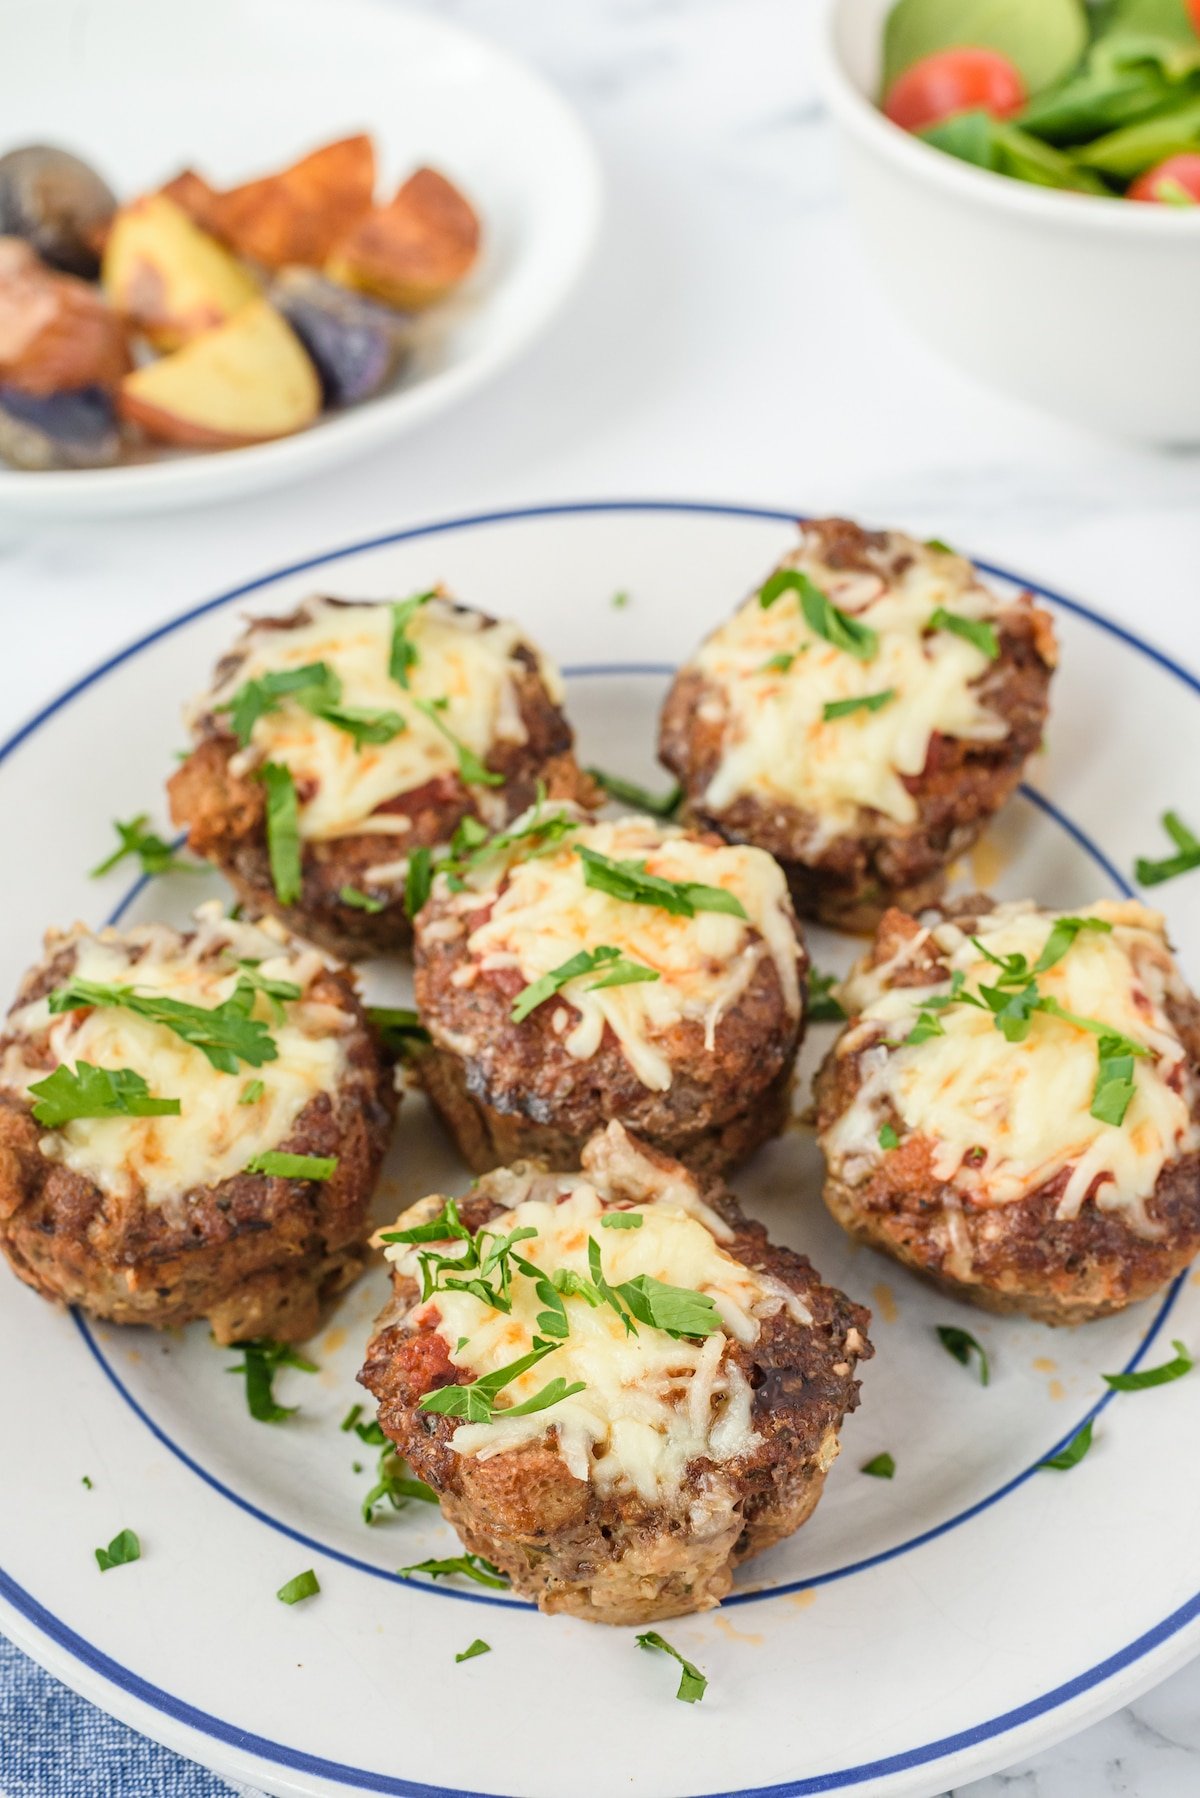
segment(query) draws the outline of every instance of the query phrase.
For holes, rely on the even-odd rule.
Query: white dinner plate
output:
[[[492,44],[436,17],[381,0],[86,0],[4,0],[0,152],[27,142],[57,143],[93,161],[122,200],[161,183],[187,164],[224,187],[281,166],[323,142],[364,129],[376,139],[381,197],[420,162],[437,166],[464,188],[482,216],[483,248],[479,266],[453,298],[424,317],[417,349],[393,391],[349,409],[325,415],[305,433],[224,453],[172,452],[156,460],[108,469],[50,472],[0,470],[0,508],[65,516],[115,514],[238,496],[296,478],[363,452],[439,413],[510,363],[551,320],[579,275],[599,229],[601,182],[598,162],[578,119],[539,77]]]
[[[165,1338],[61,1313],[5,1275],[0,1290],[0,1622],[19,1644],[100,1705],[200,1761],[278,1794],[503,1794],[503,1798],[934,1793],[1018,1758],[1121,1704],[1200,1650],[1198,1379],[1113,1396],[1100,1374],[1170,1359],[1172,1337],[1200,1350],[1200,1286],[1187,1274],[1157,1300],[1071,1332],[983,1314],[939,1295],[842,1235],[821,1206],[819,1155],[801,1125],[758,1155],[733,1182],[750,1212],[873,1311],[877,1352],[814,1521],[743,1570],[721,1610],[662,1627],[710,1679],[702,1704],[676,1703],[674,1666],[635,1647],[633,1631],[544,1616],[505,1593],[400,1581],[396,1567],[457,1550],[450,1528],[419,1503],[367,1529],[358,1516],[374,1457],[340,1427],[384,1282],[378,1270],[351,1292],[312,1349],[320,1373],[285,1372],[278,1392],[301,1411],[283,1426],[256,1424],[203,1326]],[[768,570],[795,535],[786,515],[735,507],[649,503],[554,507],[445,522],[379,539],[256,580],[165,624],[64,693],[0,750],[0,839],[8,849],[0,989],[10,991],[48,921],[182,919],[216,876],[88,880],[116,817],[164,809],[160,787],[180,739],[179,710],[248,611],[284,611],[311,590],[382,599],[445,582],[465,600],[518,619],[563,665],[583,759],[655,786],[654,723],[672,664]],[[1043,589],[1063,646],[1046,751],[961,878],[1065,908],[1129,891],[1135,855],[1161,853],[1158,813],[1192,803],[1200,748],[1200,685],[1190,673],[1079,603]],[[464,1191],[469,1180],[420,1100],[406,1097],[377,1209],[383,1219],[430,1190]],[[1159,889],[1186,966],[1200,962],[1195,875]],[[935,1324],[973,1330],[993,1362],[987,1388],[939,1346]],[[143,1540],[139,1563],[98,1577],[92,1549],[128,1526]],[[1038,1468],[1092,1416],[1095,1448],[1071,1473]],[[406,973],[376,964],[363,971],[373,999],[403,1000]],[[287,1609],[275,1590],[309,1566],[319,1573],[320,1597]],[[853,941],[810,929],[817,966],[845,968]],[[798,1103],[832,1031],[809,1032]],[[862,1464],[885,1449],[896,1458],[894,1480],[863,1477]],[[454,1658],[478,1635],[493,1652],[457,1666]]]

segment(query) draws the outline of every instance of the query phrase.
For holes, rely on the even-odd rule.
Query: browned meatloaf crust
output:
[[[1151,1239],[1132,1230],[1120,1214],[1102,1210],[1088,1197],[1075,1220],[1055,1217],[1067,1173],[1014,1203],[978,1208],[932,1174],[930,1139],[915,1136],[882,1158],[864,1183],[852,1186],[827,1177],[823,1195],[832,1214],[851,1235],[886,1253],[953,1294],[997,1313],[1019,1312],[1049,1324],[1073,1324],[1104,1316],[1156,1293],[1200,1252],[1200,1154],[1190,1153],[1165,1165],[1145,1209],[1163,1233]],[[823,1132],[848,1109],[862,1081],[862,1055],[838,1056],[833,1046],[813,1084],[819,1131]],[[1200,1077],[1200,1002],[1190,995],[1182,1005],[1169,1005],[1171,1020],[1187,1048],[1192,1067]],[[877,964],[891,958],[900,940],[920,929],[916,919],[890,911],[882,922],[870,959]],[[966,1232],[971,1268],[969,1280],[946,1271],[952,1259],[952,1227]],[[943,911],[969,930],[977,911],[986,913],[991,904],[974,896]],[[922,984],[937,961],[936,945],[930,943],[912,964],[906,984]]]
[[[450,1128],[468,1165],[478,1173],[522,1159],[537,1159],[562,1170],[577,1167],[583,1144],[611,1119],[618,1119],[647,1142],[675,1156],[699,1174],[725,1174],[784,1128],[789,1112],[793,1068],[804,1027],[804,1015],[790,1016],[773,960],[764,956],[745,990],[720,1018],[709,1050],[701,1021],[685,1018],[657,1041],[672,1066],[671,1086],[664,1092],[651,1091],[640,1081],[608,1026],[598,1051],[586,1060],[570,1055],[553,1026],[555,1004],[542,1005],[517,1025],[510,1018],[513,1001],[525,981],[511,969],[486,970],[468,986],[456,984],[454,974],[468,961],[467,940],[491,907],[459,917],[465,927],[451,937],[438,928],[451,914],[453,896],[436,891],[417,921],[414,989],[421,1017],[434,1042],[416,1064],[418,1078]],[[808,957],[797,939],[801,991]]]
[[[918,821],[906,827],[864,807],[858,828],[813,850],[814,818],[802,810],[743,796],[718,815],[705,810],[704,796],[720,761],[724,710],[720,692],[696,669],[684,666],[669,691],[660,720],[659,754],[684,788],[689,815],[706,828],[719,831],[731,841],[752,843],[771,852],[784,867],[798,912],[840,929],[869,933],[890,904],[913,913],[936,900],[944,888],[948,865],[967,849],[1017,788],[1025,762],[1041,743],[1055,653],[1049,614],[1032,605],[1012,604],[998,622],[1000,656],[982,679],[989,707],[1007,720],[1010,734],[1000,743],[979,743],[934,735],[922,774],[903,782],[918,806]],[[820,534],[823,558],[836,569],[873,571],[867,551],[885,548],[888,536],[837,518],[808,523],[805,532]]]
[[[764,1320],[758,1341],[732,1350],[754,1393],[752,1422],[762,1441],[750,1454],[722,1464],[703,1459],[690,1464],[675,1503],[654,1506],[633,1493],[605,1498],[590,1481],[575,1479],[554,1449],[554,1435],[487,1459],[458,1455],[448,1445],[457,1421],[416,1408],[422,1395],[459,1377],[435,1328],[413,1329],[404,1320],[418,1293],[414,1283],[395,1275],[394,1299],[381,1315],[359,1380],[378,1397],[380,1424],[415,1471],[438,1491],[444,1513],[470,1551],[487,1557],[542,1609],[615,1624],[641,1624],[711,1607],[728,1594],[735,1566],[795,1532],[817,1506],[843,1418],[859,1404],[855,1365],[873,1352],[866,1335],[871,1314],[822,1282],[806,1257],[771,1242],[718,1181],[703,1184],[703,1198],[736,1232],[721,1248],[750,1268],[769,1273],[800,1295],[813,1316],[812,1326],[802,1326],[785,1311]],[[484,1180],[461,1208],[464,1221],[477,1230],[499,1212]],[[678,1175],[669,1158],[655,1155],[658,1166]]]
[[[281,906],[272,884],[267,842],[264,787],[251,773],[237,774],[229,767],[239,748],[224,716],[208,714],[200,721],[198,745],[167,782],[174,823],[188,830],[188,847],[218,867],[231,883],[248,917],[277,916],[293,931],[350,960],[409,946],[412,930],[404,910],[403,887],[373,891],[365,874],[390,856],[378,834],[351,835],[302,845],[302,892],[295,906]],[[507,823],[534,803],[540,781],[549,797],[593,807],[601,798],[592,781],[576,766],[569,723],[544,686],[533,652],[523,646],[514,653],[526,670],[518,684],[518,709],[527,734],[526,742],[497,741],[485,757],[488,768],[504,777],[504,786],[488,790],[492,801],[500,800]],[[457,773],[448,773],[389,800],[386,810],[411,817],[412,827],[401,839],[404,851],[446,845],[463,817],[479,817],[474,797]],[[349,885],[386,902],[377,912],[346,905],[339,895]],[[217,665],[216,680],[225,681],[244,657],[235,650]],[[283,630],[302,622],[300,612],[273,621]]]
[[[393,1075],[345,973],[330,970],[313,981],[312,994],[355,1015],[347,1041],[348,1068],[336,1092],[319,1094],[304,1107],[281,1152],[339,1158],[333,1177],[323,1182],[245,1174],[185,1193],[185,1220],[173,1225],[162,1208],[137,1194],[118,1200],[69,1167],[44,1157],[27,1099],[0,1090],[0,1245],[17,1276],[46,1297],[71,1303],[112,1322],[172,1327],[205,1317],[220,1344],[267,1336],[286,1341],[301,1341],[316,1331],[325,1302],[355,1279],[365,1262],[370,1198],[387,1145],[397,1102]],[[30,1003],[69,977],[72,954],[41,968],[23,986],[18,1003]]]

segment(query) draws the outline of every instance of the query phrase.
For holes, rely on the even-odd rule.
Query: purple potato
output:
[[[318,371],[326,406],[350,406],[373,396],[392,378],[407,352],[410,317],[345,288],[308,268],[290,267],[279,272],[269,296],[298,335]]]
[[[104,467],[118,461],[121,439],[112,399],[106,390],[97,386],[37,396],[8,386],[0,387],[0,457],[16,468],[39,471]]]
[[[52,267],[92,280],[99,274],[101,238],[116,209],[116,198],[102,178],[86,163],[66,150],[36,144],[15,149],[0,157],[0,234],[22,237]]]

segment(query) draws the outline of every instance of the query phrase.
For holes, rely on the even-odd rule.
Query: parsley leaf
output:
[[[1063,1449],[1038,1464],[1042,1468],[1056,1470],[1069,1470],[1077,1465],[1087,1454],[1092,1446],[1094,1419],[1089,1417]]]
[[[476,1638],[467,1649],[455,1655],[455,1663],[458,1664],[491,1652],[491,1646],[484,1640]]]
[[[429,1044],[431,1040],[429,1032],[421,1024],[417,1012],[409,1008],[391,1007],[367,1007],[367,1017],[379,1034],[386,1048],[395,1055],[406,1056]]]
[[[201,873],[203,868],[180,858],[174,854],[172,845],[145,828],[149,821],[149,813],[140,813],[126,823],[114,820],[113,825],[119,840],[117,849],[89,871],[91,879],[102,876],[128,857],[137,856],[142,873],[151,878],[175,871]]]
[[[1101,1374],[1102,1378],[1110,1388],[1120,1391],[1138,1391],[1169,1383],[1184,1376],[1194,1368],[1194,1360],[1181,1340],[1174,1339],[1172,1345],[1176,1352],[1173,1359],[1154,1368],[1113,1375]]]
[[[250,743],[254,727],[261,718],[278,709],[285,699],[291,699],[311,710],[338,703],[341,696],[341,684],[335,672],[324,661],[268,673],[244,683],[228,702],[214,709],[219,713],[229,711],[233,730],[243,748]]]
[[[276,895],[282,905],[292,905],[299,899],[302,887],[298,797],[291,771],[281,763],[265,762],[257,772],[266,788],[266,825],[271,876]]]
[[[411,923],[427,901],[431,892],[433,873],[431,849],[425,845],[414,850],[408,860],[404,906],[406,916]]]
[[[605,970],[603,978],[592,985],[588,990],[656,980],[661,977],[657,971],[624,958],[618,948],[610,945],[601,945],[592,950],[583,950],[524,988],[515,998],[510,1013],[512,1022],[520,1023],[571,980],[599,970]]]
[[[641,1228],[644,1221],[642,1213],[634,1211],[613,1210],[605,1213],[600,1220],[602,1228],[627,1230]]]
[[[810,629],[832,645],[865,662],[873,659],[878,650],[878,633],[837,608],[804,571],[784,568],[777,571],[765,582],[759,593],[760,605],[768,609],[785,591],[793,590],[797,592],[802,613]]]
[[[101,1573],[115,1567],[131,1563],[140,1559],[141,1549],[139,1538],[132,1530],[124,1529],[110,1541],[107,1548],[97,1547],[94,1552],[96,1560]]]
[[[354,1403],[340,1423],[339,1428],[342,1432],[348,1432],[354,1427],[362,1413],[363,1407],[362,1403]]]
[[[92,982],[74,978],[48,996],[48,1006],[52,1013],[97,1006],[120,1006],[163,1026],[200,1050],[215,1068],[236,1075],[239,1060],[256,1067],[277,1059],[278,1051],[265,1023],[250,1016],[255,992],[242,978],[231,997],[215,1008],[198,1007],[157,994],[140,994],[132,987]]]
[[[319,1594],[320,1590],[319,1582],[314,1570],[309,1569],[288,1580],[277,1590],[276,1598],[289,1606],[312,1596]]]
[[[419,1408],[476,1423],[490,1423],[496,1414],[495,1400],[501,1390],[556,1349],[558,1344],[552,1341],[543,1343],[518,1359],[468,1384],[448,1385],[427,1393],[419,1400]],[[528,1414],[584,1388],[579,1383],[568,1387],[559,1379],[520,1406],[500,1411],[503,1416]],[[551,1387],[556,1389],[553,1398],[545,1397]]]
[[[782,674],[789,672],[796,659],[799,652],[780,652],[767,659],[756,672],[761,674],[774,673]]]
[[[889,688],[876,693],[843,700],[827,702],[823,708],[823,718],[826,722],[833,721],[860,711],[872,713],[879,711],[895,696],[895,689]]]
[[[1175,856],[1160,860],[1138,858],[1135,865],[1135,876],[1140,885],[1147,886],[1159,884],[1200,867],[1200,839],[1182,821],[1175,812],[1166,812],[1161,819],[1163,827],[1174,843],[1178,852]]]
[[[824,974],[810,967],[808,977],[807,1018],[809,1022],[834,1022],[846,1020],[847,1013],[832,991],[840,978],[834,974]]]
[[[271,1423],[279,1422],[294,1414],[298,1407],[286,1407],[278,1404],[273,1395],[273,1381],[275,1373],[280,1367],[291,1367],[311,1374],[318,1371],[315,1364],[290,1345],[265,1338],[247,1340],[233,1345],[243,1351],[244,1360],[227,1368],[228,1373],[245,1375],[247,1408],[256,1421]]]
[[[916,1021],[903,1041],[902,1046],[915,1046],[931,1038],[945,1035],[945,1031],[940,1019],[932,1009],[926,1008],[920,1011]]]
[[[860,1472],[877,1478],[893,1479],[895,1471],[895,1460],[889,1452],[884,1451],[874,1457],[861,1467]]]
[[[400,1577],[407,1578],[416,1573],[425,1573],[434,1579],[450,1577],[457,1574],[463,1575],[482,1585],[502,1590],[509,1588],[510,1580],[499,1568],[482,1556],[471,1553],[465,1553],[461,1556],[438,1559],[429,1559],[397,1569]]]
[[[417,612],[437,595],[431,590],[392,604],[392,628],[389,659],[389,674],[391,679],[404,689],[409,689],[411,672],[419,660],[419,655],[408,635],[408,628]]]
[[[679,1701],[693,1703],[703,1699],[707,1686],[707,1679],[697,1667],[688,1660],[656,1631],[644,1631],[635,1636],[636,1642],[643,1649],[663,1652],[670,1656],[679,1664],[681,1671],[680,1681],[676,1696]]]
[[[384,909],[387,903],[385,899],[373,896],[352,885],[346,885],[341,888],[338,895],[340,902],[352,908],[370,914],[376,914]]]
[[[323,1157],[272,1151],[267,1151],[253,1157],[247,1164],[244,1171],[249,1174],[259,1174],[269,1177],[305,1179],[320,1182],[329,1180],[338,1166],[338,1156]]]
[[[1081,932],[1090,931],[1106,934],[1112,932],[1111,922],[1093,917],[1064,916],[1056,920],[1044,947],[1033,968],[1033,974],[1044,973],[1058,963],[1072,946]]]
[[[256,1103],[262,1098],[265,1088],[262,1079],[255,1079],[247,1084],[240,1095],[238,1102],[240,1106],[248,1106]]]
[[[667,794],[660,796],[652,794],[646,789],[619,776],[608,773],[592,765],[585,770],[613,799],[658,818],[673,819],[678,812],[684,796],[682,787],[676,784]]]
[[[482,760],[450,730],[441,717],[436,702],[414,699],[413,704],[435,727],[453,748],[457,756],[459,773],[464,783],[468,785],[503,786],[504,776],[488,768]]]
[[[31,1084],[28,1091],[36,1097],[31,1113],[38,1125],[55,1130],[71,1119],[180,1115],[181,1105],[179,1099],[151,1098],[146,1080],[132,1069],[106,1070],[79,1060],[73,1072],[64,1062],[45,1079]]]
[[[366,744],[378,745],[388,743],[408,729],[407,721],[393,710],[333,705],[309,707],[316,716],[352,737],[359,752]]]
[[[972,1353],[978,1357],[980,1385],[988,1386],[990,1378],[990,1368],[987,1353],[975,1337],[965,1330],[954,1326],[936,1326],[936,1333],[944,1348],[964,1367],[969,1366]]]
[[[722,1321],[711,1296],[697,1291],[664,1283],[650,1275],[642,1274],[617,1286],[615,1290],[634,1317],[674,1338],[701,1338],[722,1330]]]
[[[878,1143],[886,1151],[895,1150],[899,1145],[899,1136],[894,1126],[889,1123],[885,1123],[878,1132]]]
[[[929,618],[929,629],[933,631],[946,630],[970,643],[990,660],[998,659],[1000,652],[999,640],[994,626],[988,622],[953,613],[942,607],[938,607]]]
[[[724,889],[697,882],[676,882],[649,874],[645,862],[613,860],[584,845],[579,845],[576,850],[584,864],[585,885],[628,903],[655,906],[676,915],[691,917],[700,912],[723,913],[746,919],[747,913],[736,895]]]
[[[394,1511],[400,1511],[409,1500],[438,1504],[438,1495],[428,1484],[412,1475],[403,1459],[375,1419],[369,1425],[354,1425],[361,1440],[380,1449],[375,1482],[362,1501],[360,1509],[364,1524],[373,1525],[375,1521],[375,1506],[386,1500]]]
[[[1118,1035],[1105,1035],[1099,1039],[1097,1076],[1089,1113],[1099,1121],[1115,1126],[1122,1124],[1135,1091],[1134,1072],[1135,1055],[1130,1052],[1127,1040]]]

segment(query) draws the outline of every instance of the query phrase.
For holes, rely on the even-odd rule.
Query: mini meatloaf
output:
[[[636,816],[591,823],[548,809],[527,815],[511,832],[439,876],[416,924],[415,985],[418,1008],[433,1041],[417,1062],[420,1077],[476,1173],[530,1156],[558,1168],[577,1168],[584,1143],[613,1117],[700,1172],[723,1173],[783,1127],[787,1117],[793,1066],[803,1027],[805,956],[782,871],[768,854]]]
[[[0,1034],[0,1244],[18,1277],[40,1292],[115,1322],[168,1327],[205,1317],[220,1343],[266,1336],[299,1341],[316,1329],[323,1301],[355,1278],[365,1259],[369,1200],[386,1147],[396,1104],[394,1080],[347,975],[267,921],[261,928],[223,918],[216,903],[201,907],[187,933],[157,923],[129,930],[49,932],[44,960],[29,972]]]
[[[529,1163],[492,1173],[460,1205],[434,1197],[412,1208],[384,1238],[393,1267],[393,1300],[379,1320],[360,1379],[378,1397],[380,1424],[408,1462],[438,1492],[444,1513],[470,1551],[487,1557],[542,1609],[615,1624],[638,1624],[712,1607],[729,1592],[734,1566],[790,1535],[811,1515],[838,1449],[841,1421],[858,1403],[857,1361],[870,1355],[868,1313],[822,1282],[804,1256],[772,1244],[719,1182],[705,1182],[612,1124],[585,1147],[582,1173],[561,1176]]]
[[[872,950],[840,990],[850,1019],[819,1073],[816,1086],[820,1138],[827,1162],[826,1203],[844,1228],[959,1295],[994,1311],[1019,1311],[1056,1325],[1099,1317],[1152,1294],[1189,1263],[1200,1245],[1200,1005],[1184,984],[1168,949],[1161,917],[1132,902],[1101,902],[1071,916],[977,897],[919,920],[894,910],[885,916]]]
[[[276,914],[291,928],[337,954],[351,957],[394,950],[412,939],[404,897],[413,853],[447,845],[465,818],[496,830],[532,803],[540,783],[551,795],[590,803],[593,789],[575,765],[558,672],[509,624],[430,592],[391,605],[313,598],[288,617],[255,620],[216,670],[214,685],[188,709],[195,748],[169,782],[172,816],[188,833],[189,845],[227,874],[249,915]]]
[[[1016,787],[1026,760],[1040,743],[1056,649],[1050,618],[1025,596],[1003,598],[982,584],[970,562],[938,544],[922,544],[898,532],[867,532],[842,519],[805,524],[798,547],[726,624],[717,628],[675,678],[661,718],[660,755],[684,787],[691,816],[701,825],[773,852],[786,870],[798,911],[840,929],[871,931],[889,904],[915,911],[940,896],[949,863],[971,844]]]

